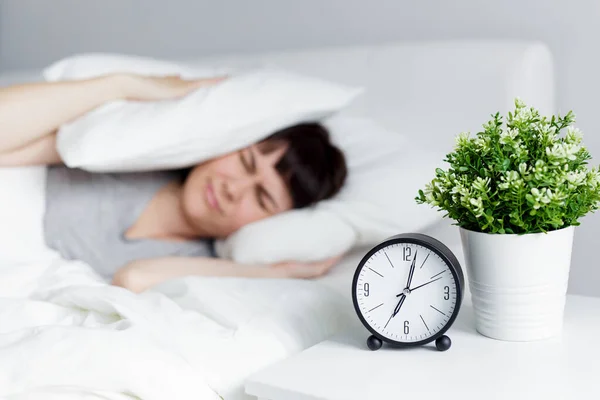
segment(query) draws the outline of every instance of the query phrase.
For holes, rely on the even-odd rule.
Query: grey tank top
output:
[[[179,242],[148,239],[129,239],[125,237],[126,230],[133,225],[149,202],[161,187],[179,177],[175,172],[116,173],[91,173],[81,170],[59,166],[48,168],[46,184],[46,204],[44,220],[44,237],[47,245],[61,254],[63,258],[83,261],[87,263],[106,279],[110,279],[115,272],[129,262],[138,259],[171,256],[193,256],[214,257],[213,242],[209,240]]]

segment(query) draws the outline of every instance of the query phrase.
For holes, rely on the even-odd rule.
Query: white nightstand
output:
[[[436,400],[553,399],[600,399],[600,299],[568,295],[565,316],[565,324],[562,336],[551,340],[527,343],[498,341],[479,335],[474,328],[471,303],[467,295],[456,322],[446,334],[452,339],[452,348],[446,352],[439,352],[432,347],[403,350],[385,348],[373,352],[367,349],[365,340],[370,335],[358,321],[355,328],[321,343],[295,356],[274,365],[252,376],[246,383],[246,392],[263,400],[381,400],[392,399]]]

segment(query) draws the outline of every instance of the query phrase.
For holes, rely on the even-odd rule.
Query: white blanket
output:
[[[41,216],[43,212],[43,185],[45,173],[43,169],[22,169],[0,170],[0,302],[0,399],[108,399],[112,400],[141,399],[244,399],[243,381],[252,373],[324,339],[344,326],[350,317],[342,311],[339,295],[315,282],[304,281],[230,278],[188,278],[169,281],[141,295],[136,295],[124,289],[108,285],[86,264],[76,261],[66,261],[44,246],[41,231]]]

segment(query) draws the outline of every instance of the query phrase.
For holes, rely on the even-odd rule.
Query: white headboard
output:
[[[505,112],[512,108],[516,95],[545,114],[555,111],[555,87],[552,57],[546,45],[535,42],[483,41],[443,41],[439,42],[420,42],[394,43],[381,45],[314,49],[260,54],[235,55],[204,58],[195,62],[220,64],[236,67],[250,67],[260,65],[275,65],[299,72],[349,84],[365,86],[368,91],[351,106],[348,112],[357,115],[371,117],[388,127],[403,133],[411,133],[446,149],[453,143],[455,135],[462,131],[476,132],[493,112]]]

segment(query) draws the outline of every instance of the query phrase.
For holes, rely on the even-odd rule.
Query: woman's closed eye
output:
[[[268,191],[261,185],[257,185],[255,190],[255,194],[257,202],[260,208],[264,211],[268,213],[275,213],[278,207],[275,201]],[[255,156],[252,150],[248,149],[240,152],[240,160],[242,164],[245,171],[250,174],[254,174],[256,171],[256,161]]]
[[[256,160],[254,155],[252,151],[250,150],[240,151],[240,159],[243,166],[246,171],[246,172],[251,173],[251,174],[256,172]]]
[[[262,210],[268,213],[269,211],[267,206],[266,205],[264,197],[261,192],[259,186],[257,186],[256,189],[256,194],[257,202]]]
[[[256,193],[257,201],[259,205],[265,212],[270,213],[274,213],[277,211],[278,207],[274,199],[265,188],[260,185],[256,185]]]

